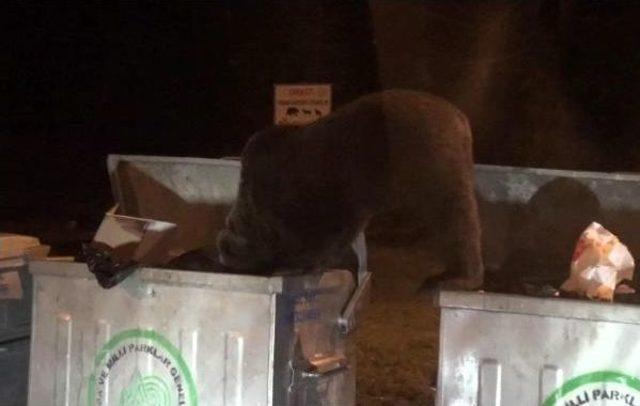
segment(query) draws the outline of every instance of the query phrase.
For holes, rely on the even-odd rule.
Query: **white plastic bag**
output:
[[[579,239],[573,254],[571,265],[571,271],[569,279],[564,282],[560,289],[570,292],[574,292],[592,299],[596,299],[612,301],[616,287],[622,280],[632,280],[635,266],[634,260],[626,246],[620,242],[618,238],[598,223],[594,222],[588,226]]]

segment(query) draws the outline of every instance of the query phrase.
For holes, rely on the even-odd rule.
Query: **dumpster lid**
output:
[[[177,225],[176,250],[188,251],[202,247],[214,241],[220,229],[224,228],[224,223],[227,213],[236,197],[240,176],[240,162],[235,160],[173,157],[136,156],[124,155],[109,155],[107,163],[112,190],[120,214],[169,222]]]
[[[107,162],[113,195],[119,209],[119,214],[163,221],[178,225],[174,240],[172,250],[186,252],[206,246],[216,241],[217,234],[223,229],[227,214],[237,196],[240,179],[241,162],[236,158],[215,159],[195,158],[122,155],[109,155]],[[354,243],[354,248],[359,260],[358,283],[363,282],[367,271],[365,235],[360,234]]]
[[[503,313],[525,314],[546,317],[554,317],[634,324],[640,324],[640,306],[626,304],[597,302],[584,300],[560,298],[544,298],[505,294],[476,292],[440,291],[437,300],[438,306],[445,308],[474,310]]]

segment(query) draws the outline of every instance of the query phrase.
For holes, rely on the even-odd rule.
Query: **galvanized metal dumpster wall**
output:
[[[32,284],[32,279],[27,269],[26,259],[20,258],[15,259],[0,261],[0,277],[9,273],[16,273],[20,280],[20,287],[22,291],[22,297],[15,299],[0,299],[0,343],[29,336],[31,320]]]
[[[20,258],[14,258],[0,261],[0,277],[11,273],[19,278],[20,284],[19,288],[22,292],[22,297],[13,299],[0,299],[0,404],[10,406],[25,406],[27,401],[29,354],[29,339],[31,327],[32,277],[27,268],[26,259]]]
[[[350,352],[350,338],[340,333],[337,323],[352,291],[351,274],[346,271],[287,277],[263,277],[152,269],[142,269],[112,290],[101,289],[83,264],[34,262],[32,266],[36,289],[32,339],[29,402],[33,405],[121,404],[141,380],[156,378],[159,383],[151,388],[176,402],[180,399],[187,405],[349,405],[355,402],[355,361]],[[173,382],[173,376],[180,376],[179,381]]]
[[[22,338],[0,343],[0,403],[4,406],[25,406],[27,403],[28,379],[29,353],[29,348],[30,342],[29,338]]]
[[[441,406],[504,405],[543,406],[640,404],[640,344],[637,339],[640,334],[640,310],[637,306],[599,303],[564,299],[543,299],[520,296],[483,293],[442,292],[438,303],[442,307],[440,337],[440,356],[437,404]],[[593,390],[607,390],[635,399],[635,403],[614,402],[608,403],[606,399],[593,399]],[[592,402],[580,403],[577,399],[586,392]]]

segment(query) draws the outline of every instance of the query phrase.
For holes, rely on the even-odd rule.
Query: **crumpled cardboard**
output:
[[[117,214],[117,205],[106,214],[93,240],[93,245],[109,247],[113,255],[120,260],[125,261],[131,260],[144,265],[162,265],[180,253],[173,252],[171,248],[177,227],[174,223],[150,219],[129,216]]]
[[[598,223],[594,222],[587,227],[578,240],[572,257],[570,277],[562,284],[561,289],[568,292],[574,292],[580,295],[593,299],[612,301],[616,287],[623,280],[632,280],[635,266],[635,262],[628,249],[617,237]]]
[[[115,286],[125,279],[141,266],[162,266],[183,252],[172,250],[177,228],[176,224],[168,222],[129,216],[117,214],[117,205],[106,214],[91,244],[83,244],[82,253],[89,269],[95,276],[100,286],[106,289]]]

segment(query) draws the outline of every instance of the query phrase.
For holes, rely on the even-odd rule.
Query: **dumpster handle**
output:
[[[362,279],[351,296],[338,320],[338,325],[340,333],[344,335],[347,335],[355,329],[357,314],[369,292],[371,283],[371,276],[368,272]]]
[[[307,361],[310,363],[305,370],[301,371],[301,377],[307,379],[317,379],[326,378],[343,371],[349,368],[349,363],[346,357],[339,355],[331,355]]]
[[[361,231],[358,235],[352,245],[358,259],[357,286],[347,302],[342,312],[339,317],[338,322],[339,330],[341,334],[346,335],[353,331],[356,325],[356,315],[367,295],[369,291],[371,282],[371,274],[367,269],[367,255],[365,235]]]

